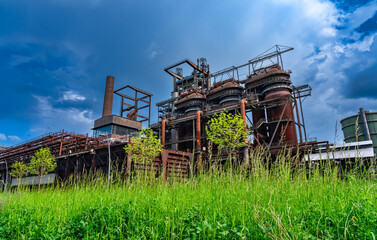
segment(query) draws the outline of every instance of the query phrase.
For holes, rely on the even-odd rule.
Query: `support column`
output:
[[[163,149],[162,156],[162,161],[163,167],[162,165],[163,169],[163,174],[162,174],[164,182],[166,183],[167,177],[167,150],[165,149]]]
[[[165,119],[163,120],[162,121],[162,127],[161,132],[162,130],[161,137],[161,142],[163,149],[165,146],[165,137],[166,125],[165,127],[167,120]]]
[[[249,159],[248,148],[247,127],[246,116],[246,112],[245,105],[246,101],[247,100],[243,99],[241,101],[241,114],[243,121],[245,125],[244,132],[245,130],[246,136],[244,140],[244,141],[246,145],[244,148],[243,152],[244,160],[248,167],[250,164]]]

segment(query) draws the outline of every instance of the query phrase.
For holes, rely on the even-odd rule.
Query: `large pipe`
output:
[[[371,138],[369,130],[368,124],[365,113],[364,108],[360,108],[360,113],[361,117],[364,130],[366,140],[371,140]]]
[[[241,112],[242,118],[244,122],[245,126],[244,130],[246,135],[244,141],[246,145],[244,148],[244,152],[243,152],[245,163],[246,161],[247,166],[249,166],[250,165],[249,160],[248,151],[247,142],[248,144],[247,131],[246,113],[245,106],[246,101],[247,100],[243,99],[241,101]]]
[[[200,115],[204,112],[200,111],[197,111],[196,116],[196,148],[199,152],[201,149],[201,120]]]
[[[245,139],[244,140],[246,144],[247,142],[247,131],[246,124],[247,126],[246,118],[246,114],[245,105],[246,101],[247,100],[243,99],[241,101],[241,115],[245,125],[245,130],[244,128],[246,135]]]
[[[197,111],[196,116],[196,148],[199,153],[201,150],[201,117],[200,115],[204,113],[201,111]],[[198,157],[198,169],[200,172],[201,168],[201,154],[199,154]]]
[[[112,76],[107,76],[106,81],[105,94],[104,98],[103,111],[102,117],[109,115],[112,115],[113,101],[114,82],[114,77]]]
[[[162,128],[161,132],[162,130],[161,137],[161,141],[162,147],[165,147],[165,134],[166,124],[167,120],[165,119],[163,119],[162,122]]]

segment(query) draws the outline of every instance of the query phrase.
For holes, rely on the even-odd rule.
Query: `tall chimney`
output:
[[[105,94],[104,98],[103,111],[102,117],[109,115],[112,115],[113,100],[114,82],[114,77],[112,76],[107,76],[106,81]]]

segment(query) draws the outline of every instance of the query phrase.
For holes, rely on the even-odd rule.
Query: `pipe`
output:
[[[200,115],[204,113],[201,111],[197,111],[196,116],[197,120],[196,118],[196,148],[199,152],[201,149],[201,120]]]
[[[173,84],[173,92],[176,92],[177,90],[177,86],[176,79],[178,78],[174,77]]]
[[[244,99],[242,99],[241,102],[241,115],[244,122],[245,126],[244,130],[246,135],[244,141],[246,145],[243,152],[245,163],[246,161],[247,166],[250,166],[248,150],[247,143],[248,143],[247,132],[246,112],[245,107],[246,100]]]
[[[366,140],[371,140],[371,138],[368,125],[365,113],[364,108],[360,108],[360,113],[363,125],[365,136]]]
[[[62,153],[62,148],[64,133],[64,128],[62,131],[62,135],[61,139],[59,153],[59,157]]]
[[[246,118],[246,114],[245,105],[246,101],[247,100],[243,99],[241,101],[241,115],[245,125],[245,130],[246,136],[244,140],[246,144],[248,142],[247,137],[247,130],[246,126],[247,126]]]
[[[199,153],[201,150],[201,119],[200,115],[204,113],[201,111],[197,111],[196,116],[196,148]],[[198,169],[200,172],[201,168],[201,154],[199,154],[198,157]]]
[[[110,181],[111,167],[111,159],[110,144],[110,140],[107,141],[108,145],[108,177],[107,182],[109,185]]]
[[[168,120],[164,119],[162,121],[162,128],[161,132],[162,130],[161,137],[161,141],[162,147],[165,147],[165,136],[166,126],[165,126],[167,121]]]
[[[105,92],[103,108],[103,112],[102,117],[109,115],[112,115],[113,101],[114,82],[114,77],[112,76],[107,76],[106,81]]]

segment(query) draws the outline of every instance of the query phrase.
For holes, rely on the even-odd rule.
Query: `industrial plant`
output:
[[[133,161],[131,157],[126,155],[123,146],[130,143],[130,138],[136,136],[143,125],[151,128],[159,137],[164,149],[161,155],[148,166],[148,170],[157,176],[176,178],[188,178],[190,170],[203,168],[209,160],[207,156],[209,145],[205,129],[206,124],[214,115],[223,111],[240,115],[247,126],[246,130],[245,147],[237,150],[240,161],[248,158],[250,150],[260,147],[266,148],[272,154],[276,154],[281,150],[286,148],[305,157],[307,161],[311,159],[320,160],[317,155],[321,152],[327,152],[331,145],[326,141],[319,142],[314,138],[308,139],[305,122],[303,103],[311,94],[311,87],[307,85],[295,86],[290,78],[291,71],[284,68],[282,54],[294,49],[277,45],[265,52],[238,66],[232,66],[216,72],[210,72],[210,66],[205,58],[199,58],[196,62],[185,60],[163,69],[171,78],[173,89],[169,98],[156,104],[159,117],[151,124],[151,110],[152,94],[129,85],[114,90],[114,77],[110,76],[106,78],[105,92],[102,117],[94,121],[93,136],[75,134],[64,130],[48,134],[21,144],[0,150],[0,181],[5,184],[10,183],[9,169],[15,161],[23,161],[27,163],[40,147],[49,147],[57,160],[58,166],[49,183],[53,182],[56,178],[65,179],[73,174],[78,175],[98,171],[109,172],[112,164],[117,164],[124,173],[139,171],[147,171],[145,167]],[[359,114],[342,120],[342,124],[346,143],[373,139],[375,151],[377,147],[377,130],[375,126],[376,113],[370,113],[361,109]],[[114,95],[120,102],[121,107],[118,115],[113,114]],[[373,150],[369,142],[367,144],[368,152],[365,156],[370,158],[374,156]],[[219,151],[218,160],[224,158]]]

